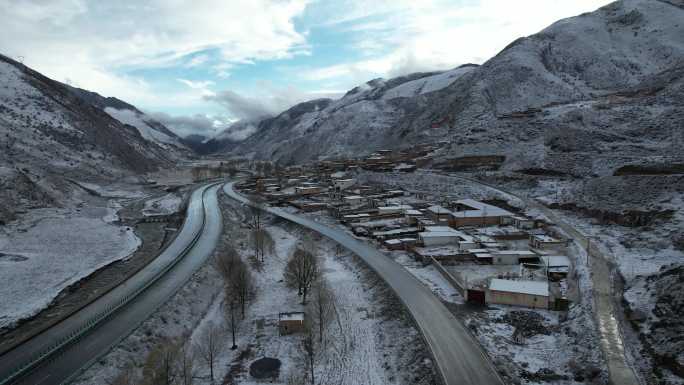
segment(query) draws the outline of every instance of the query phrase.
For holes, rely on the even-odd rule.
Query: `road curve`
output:
[[[361,257],[394,291],[408,309],[422,333],[426,342],[430,349],[437,364],[438,370],[445,385],[499,385],[503,384],[494,367],[478,343],[462,324],[456,319],[431,290],[424,285],[403,267],[366,243],[361,242],[342,231],[302,217],[288,213],[277,208],[265,207],[266,211],[315,231],[333,240]],[[247,199],[233,190],[234,183],[227,183],[223,189],[228,196],[246,204],[252,203]]]
[[[175,293],[210,256],[222,232],[222,222],[217,199],[219,185],[211,184],[198,188],[193,192],[188,206],[186,219],[177,237],[156,259],[123,283],[79,311],[10,351],[0,356],[0,384],[39,384],[52,385],[68,383],[128,335]],[[18,368],[44,355],[52,349],[56,350],[14,377]]]

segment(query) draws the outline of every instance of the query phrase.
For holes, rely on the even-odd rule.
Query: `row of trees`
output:
[[[339,327],[339,332],[343,331],[341,320],[335,295],[328,285],[322,273],[321,259],[317,256],[318,252],[317,244],[313,238],[305,237],[291,255],[286,264],[284,272],[285,281],[288,287],[295,289],[302,298],[302,304],[306,306],[305,326],[300,348],[302,362],[307,371],[291,373],[287,379],[287,383],[292,385],[309,383],[316,384],[315,368],[329,348],[329,327],[336,320]],[[340,333],[335,333],[335,335],[343,340],[347,339]]]

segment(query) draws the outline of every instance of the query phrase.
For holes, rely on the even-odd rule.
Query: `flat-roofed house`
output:
[[[378,213],[378,214],[382,215],[401,214],[402,214],[407,211],[412,209],[412,207],[408,205],[397,205],[393,206],[381,206],[377,207]]]
[[[451,211],[450,225],[454,227],[473,226],[492,226],[501,224],[504,217],[510,217],[514,215],[508,211],[501,208],[471,199],[465,199],[454,202],[454,210]]]
[[[352,178],[347,178],[349,179],[334,179],[332,183],[334,187],[342,191],[350,188],[356,184],[356,180]]]
[[[542,261],[546,270],[548,277],[554,280],[558,280],[563,278],[568,275],[571,263],[568,257],[563,255],[544,255],[540,257]]]
[[[425,227],[425,231],[419,233],[419,238],[424,246],[435,246],[451,244],[456,244],[460,240],[459,236],[461,233],[447,226],[429,226]]]
[[[534,228],[535,223],[534,219],[529,218],[521,216],[515,216],[513,217],[512,218],[512,224],[517,228],[523,230],[529,230]]]
[[[519,264],[523,262],[531,262],[538,261],[538,257],[536,253],[528,250],[494,250],[489,252],[492,256],[492,264],[499,265],[514,265]]]
[[[522,306],[532,308],[548,309],[551,302],[552,304],[548,281],[522,281],[499,279],[492,279],[485,294],[486,302],[490,304],[497,304],[518,306]]]
[[[556,249],[565,247],[568,243],[564,240],[560,240],[545,234],[531,234],[529,240],[530,247],[541,250]]]
[[[300,195],[313,195],[321,193],[324,189],[322,187],[313,185],[305,185],[303,184],[294,188],[295,194]]]
[[[305,312],[285,312],[283,313],[279,313],[278,326],[279,331],[280,335],[285,335],[302,332],[304,329]]]
[[[440,223],[447,223],[451,220],[452,213],[451,211],[439,205],[434,205],[426,208],[426,213],[429,218],[435,222]]]

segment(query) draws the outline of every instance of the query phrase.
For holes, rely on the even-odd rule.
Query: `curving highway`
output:
[[[184,224],[174,241],[153,261],[126,281],[74,314],[22,344],[0,356],[0,385],[19,384],[38,384],[53,385],[67,383],[72,380],[129,334],[177,291],[207,259],[213,251],[222,231],[222,221],[216,194],[221,185],[209,184],[195,190],[190,199]]]
[[[438,366],[438,370],[445,385],[501,385],[503,382],[479,344],[461,323],[456,319],[431,290],[424,285],[403,267],[366,243],[360,242],[342,231],[302,217],[288,213],[277,208],[265,207],[266,211],[315,231],[333,240],[361,257],[394,291],[408,309],[422,333],[426,342],[429,347]],[[227,183],[223,189],[228,196],[245,204],[252,204],[249,200],[233,190],[234,183]]]

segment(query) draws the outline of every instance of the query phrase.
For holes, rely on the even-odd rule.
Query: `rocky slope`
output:
[[[67,87],[80,98],[86,102],[104,111],[108,114],[122,123],[127,124],[136,128],[144,139],[157,145],[172,153],[173,157],[188,155],[189,149],[183,140],[161,123],[130,104],[113,97],[104,97],[94,92],[78,88]]]
[[[13,219],[16,213],[31,208],[64,204],[75,188],[71,181],[118,181],[171,165],[182,152],[169,145],[148,139],[135,127],[121,122],[106,112],[110,105],[133,107],[115,99],[106,99],[96,94],[74,89],[44,76],[0,54],[0,173],[2,181],[0,185],[0,222],[6,222]],[[169,134],[159,127],[149,126],[150,130],[158,132],[160,136]],[[134,107],[131,111],[139,113]]]
[[[254,135],[232,150],[238,154],[296,162],[329,157],[357,155],[378,149],[407,147],[416,142],[450,141],[439,156],[442,160],[467,155],[502,155],[506,157],[502,167],[511,170],[534,168],[551,170],[574,175],[611,175],[624,166],[645,164],[666,166],[683,158],[681,134],[680,124],[684,119],[684,18],[684,1],[625,0],[616,2],[590,13],[558,21],[537,34],[518,39],[481,66],[463,66],[445,73],[417,74],[388,80],[376,79],[354,89],[324,108],[311,110],[295,119],[282,119],[278,129],[271,129],[270,124],[262,122]]]

